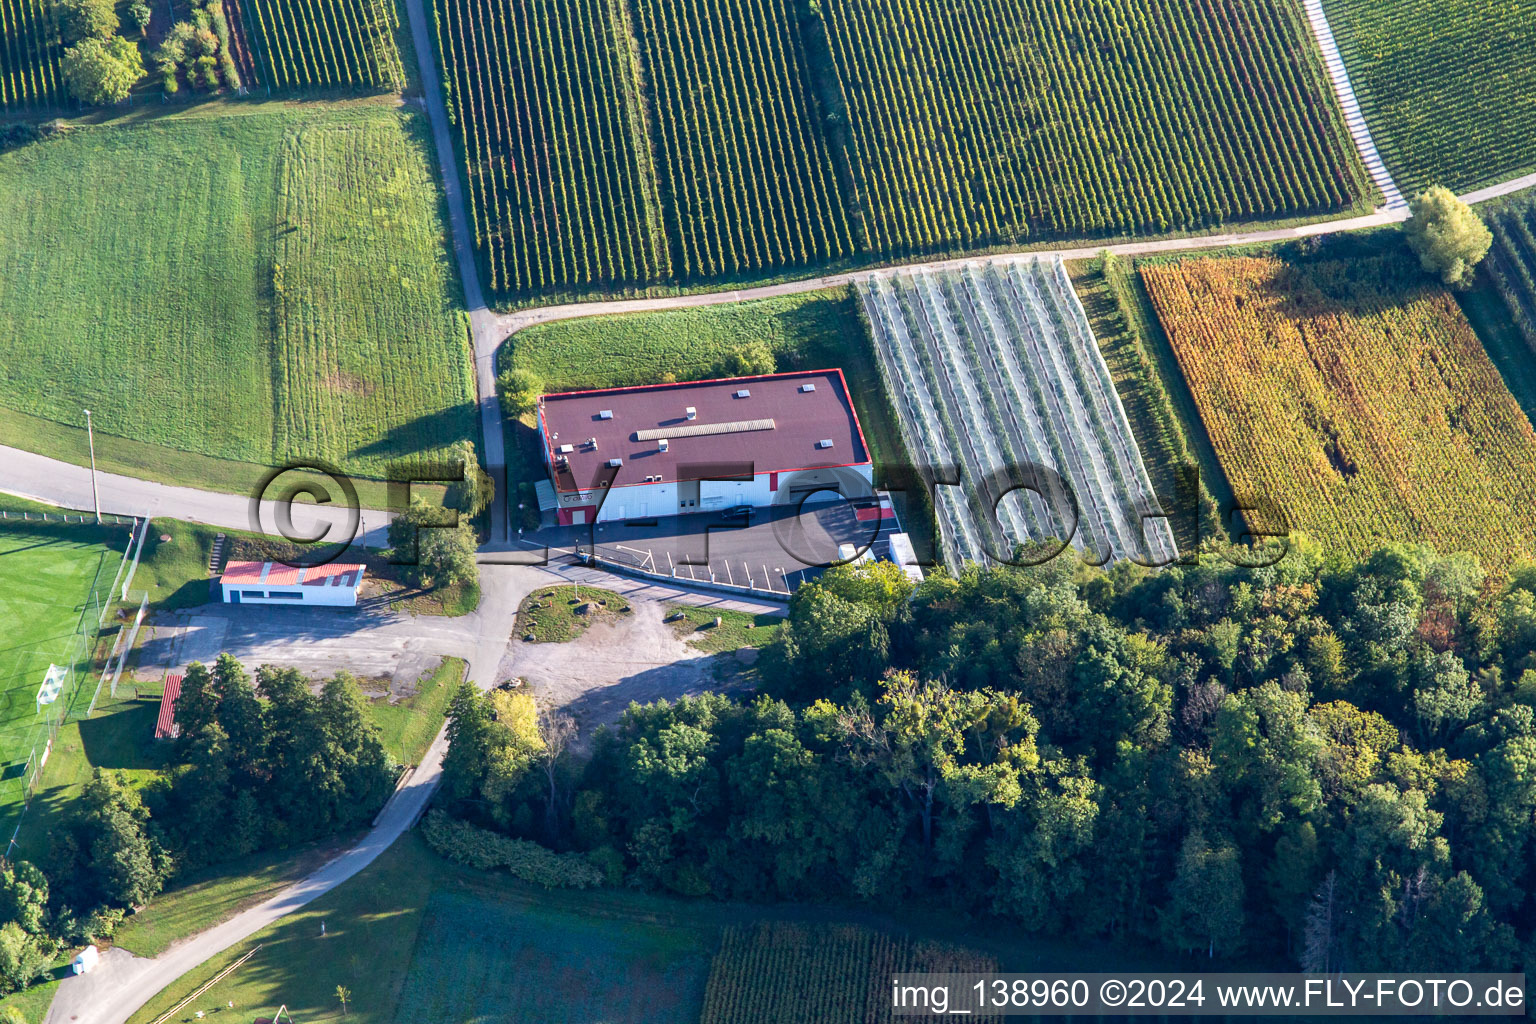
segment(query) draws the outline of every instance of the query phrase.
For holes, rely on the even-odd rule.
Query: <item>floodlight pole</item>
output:
[[[83,410],[87,420],[88,440],[90,450],[93,498],[96,523],[100,526],[101,516],[97,483],[96,462],[94,454],[94,447],[93,430],[90,409]]]

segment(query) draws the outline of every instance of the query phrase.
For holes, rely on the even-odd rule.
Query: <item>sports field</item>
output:
[[[378,475],[398,455],[427,455],[473,435],[473,386],[455,273],[448,256],[423,116],[374,104],[327,110],[274,104],[160,117],[137,123],[73,129],[62,137],[0,154],[0,285],[0,406],[36,418],[6,425],[8,443],[60,457],[78,458],[78,446],[50,424],[78,425],[82,406],[93,408],[99,455],[121,438],[142,454],[135,474],[206,487],[214,478],[182,452],[259,466],[322,457],[355,472]]]
[[[110,587],[121,556],[106,541],[116,535],[96,526],[25,526],[9,522],[0,524],[0,674],[0,826],[0,843],[9,839],[24,799],[26,783],[37,766],[29,760],[42,754],[52,722],[89,701],[94,686],[90,663],[101,598]],[[50,664],[68,669],[64,688],[53,703],[39,709],[35,701]]]

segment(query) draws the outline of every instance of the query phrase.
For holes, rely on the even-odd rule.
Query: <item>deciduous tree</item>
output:
[[[1434,186],[1410,201],[1410,216],[1403,228],[1408,243],[1425,270],[1438,276],[1446,285],[1466,289],[1472,282],[1476,265],[1487,255],[1492,243],[1492,235],[1475,211],[1444,186]]]

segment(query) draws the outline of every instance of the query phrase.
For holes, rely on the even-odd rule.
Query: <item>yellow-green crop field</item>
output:
[[[1276,258],[1191,259],[1143,267],[1141,273],[1199,408],[1200,417],[1235,493],[1245,504],[1268,503],[1282,515],[1283,523],[1260,511],[1264,526],[1299,530],[1358,557],[1386,541],[1426,541],[1442,551],[1470,551],[1495,570],[1530,552],[1536,532],[1536,433],[1453,296],[1425,276],[1388,267],[1386,261],[1293,265]]]

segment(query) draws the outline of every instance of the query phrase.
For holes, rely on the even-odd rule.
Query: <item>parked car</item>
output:
[[[739,519],[745,521],[750,521],[756,511],[754,507],[749,505],[739,505],[724,510],[721,514],[722,519],[733,520]]]

